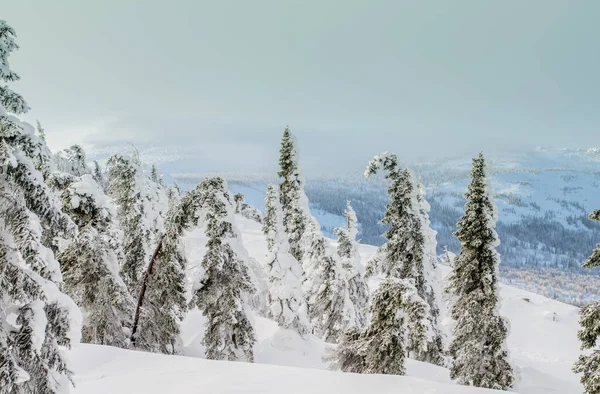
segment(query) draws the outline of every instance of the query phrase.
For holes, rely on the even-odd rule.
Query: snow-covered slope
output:
[[[77,367],[77,387],[74,394],[130,394],[134,393],[157,394],[196,394],[200,393],[221,394],[362,394],[366,393],[391,394],[478,394],[493,393],[497,391],[462,387],[414,377],[407,377],[347,374],[318,370],[269,365],[209,361],[195,358],[176,356],[166,356],[91,345],[83,345],[74,352],[73,357]]]
[[[314,336],[302,341],[295,333],[279,329],[273,321],[255,315],[254,323],[257,339],[255,350],[256,365],[201,360],[205,354],[201,343],[203,332],[203,316],[196,310],[189,312],[183,326],[184,356],[166,356],[91,345],[81,345],[71,352],[77,387],[74,394],[92,394],[101,393],[126,394],[141,392],[149,394],[178,393],[303,393],[351,394],[355,393],[462,394],[496,392],[453,385],[446,369],[408,359],[407,377],[357,375],[326,371],[327,367],[322,358],[326,351],[327,345]],[[576,336],[578,313],[577,308],[508,286],[501,286],[502,314],[510,319],[511,327],[508,343],[514,363],[521,369],[521,380],[515,391],[524,394],[581,394],[583,390],[570,368],[579,353]],[[265,264],[266,244],[259,224],[237,215],[236,220],[241,231],[244,244],[250,255],[261,264]],[[187,253],[190,263],[189,278],[200,273],[199,265],[203,255],[205,239],[201,229],[188,233],[186,240]],[[360,251],[364,262],[375,253],[376,247],[363,245]]]

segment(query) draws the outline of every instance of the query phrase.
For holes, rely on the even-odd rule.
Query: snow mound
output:
[[[181,356],[168,356],[94,345],[81,345],[72,352],[71,356],[76,369],[76,388],[73,394],[118,394],[135,393],[158,394],[168,393],[187,394],[207,393],[214,394],[226,393],[297,394],[362,394],[366,393],[393,394],[401,393],[406,394],[481,394],[497,392],[489,390],[472,388],[406,376],[345,374],[345,373],[271,365],[213,361]],[[422,364],[422,375],[429,375],[428,365]]]

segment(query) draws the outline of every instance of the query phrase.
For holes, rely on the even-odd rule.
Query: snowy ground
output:
[[[326,371],[327,366],[322,360],[327,345],[314,336],[303,340],[292,332],[280,330],[274,322],[257,316],[254,322],[258,342],[255,349],[256,364],[218,362],[203,360],[204,350],[202,346],[203,316],[195,309],[189,313],[183,325],[182,334],[185,356],[166,356],[93,345],[81,345],[71,352],[76,384],[75,394],[89,394],[104,393],[119,394],[144,393],[148,394],[179,393],[303,393],[352,394],[357,393],[456,394],[485,393],[494,391],[457,386],[450,380],[446,369],[427,364],[408,360],[407,377],[357,375]],[[503,302],[501,312],[511,321],[511,331],[508,341],[512,359],[521,370],[521,381],[514,391],[524,394],[582,394],[583,390],[571,368],[579,353],[579,345],[576,338],[578,314],[577,308],[532,293],[502,285],[501,292]],[[237,218],[247,252],[260,263],[264,263],[266,244],[259,224],[238,216]],[[200,229],[189,233],[186,240],[187,255],[190,261],[189,277],[193,280],[203,255],[205,239]],[[364,261],[375,252],[374,246],[361,246],[361,254]]]

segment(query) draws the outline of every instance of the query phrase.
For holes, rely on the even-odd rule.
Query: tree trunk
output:
[[[135,316],[130,339],[132,345],[135,347],[135,335],[137,331],[139,320],[141,310],[149,278],[152,273],[153,268],[156,258],[162,247],[164,237],[164,233],[159,239],[148,266],[143,278],[138,300],[136,309]]]

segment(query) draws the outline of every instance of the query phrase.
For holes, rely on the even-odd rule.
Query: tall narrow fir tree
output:
[[[136,184],[137,166],[132,162],[136,159],[115,154],[109,158],[107,163],[108,171],[108,193],[113,199],[117,208],[117,216],[124,236],[123,241],[124,258],[120,268],[122,278],[134,296],[138,295],[138,288],[145,263],[146,253],[144,245],[145,241],[142,223],[142,205],[140,192]]]
[[[280,200],[283,211],[283,219],[284,227],[288,235],[292,254],[298,261],[302,261],[304,253],[303,244],[303,237],[306,230],[307,220],[304,204],[305,197],[303,187],[304,182],[298,168],[298,155],[295,136],[291,132],[289,127],[285,127],[281,145],[279,164],[280,168],[278,175],[281,179],[280,190]]]
[[[282,328],[296,331],[301,337],[309,332],[309,325],[304,297],[302,289],[303,273],[301,265],[291,254],[288,239],[283,227],[282,212],[277,192],[271,184],[267,190],[266,207],[268,222],[266,219],[264,228],[267,235],[269,253],[267,257],[269,284],[269,294],[268,298],[270,310],[270,315]]]
[[[345,323],[346,328],[354,327],[363,328],[366,326],[367,320],[366,312],[369,295],[368,287],[363,275],[364,275],[363,268],[360,262],[360,257],[356,238],[358,234],[358,222],[356,214],[348,200],[345,208],[344,215],[346,219],[346,226],[343,228],[337,228],[333,231],[337,237],[338,241],[337,253],[342,262],[346,290]]]
[[[451,316],[455,322],[454,335],[449,351],[452,358],[451,377],[460,384],[500,390],[506,390],[513,386],[515,379],[513,368],[510,363],[506,343],[508,332],[508,321],[499,315],[498,267],[500,260],[496,248],[500,243],[494,227],[497,217],[496,209],[491,194],[484,156],[480,154],[473,161],[471,180],[466,193],[465,213],[458,223],[457,237],[461,244],[460,252],[454,261],[447,290],[452,298]]]

